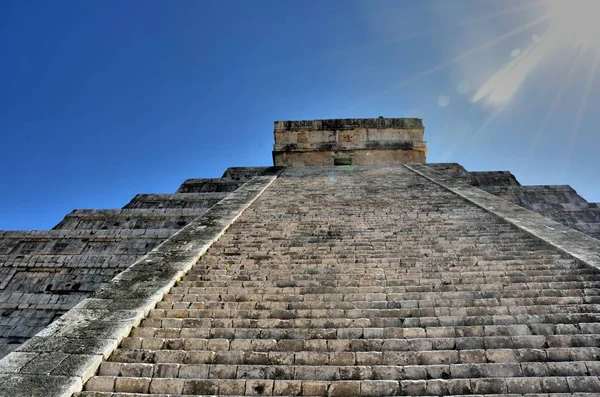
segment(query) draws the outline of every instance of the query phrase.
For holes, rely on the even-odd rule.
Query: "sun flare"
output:
[[[600,0],[547,0],[542,3],[541,13],[545,15],[546,24],[541,35],[533,34],[524,51],[517,49],[513,50],[511,54],[513,58],[491,76],[479,89],[471,99],[472,103],[480,102],[488,106],[502,106],[508,103],[517,93],[528,76],[543,62],[547,62],[552,55],[556,55],[567,48],[576,48],[583,51],[591,50],[595,52],[596,57],[600,56],[600,25],[597,21],[600,11]]]
[[[546,2],[549,18],[549,28],[547,34],[548,39],[554,41],[558,45],[592,48],[596,50],[600,50],[600,23],[597,22],[600,15],[600,1],[596,0],[549,0]]]

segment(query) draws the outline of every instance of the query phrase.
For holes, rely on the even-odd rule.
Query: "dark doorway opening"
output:
[[[348,165],[352,165],[352,159],[350,158],[335,158],[334,160],[334,164],[335,166]]]

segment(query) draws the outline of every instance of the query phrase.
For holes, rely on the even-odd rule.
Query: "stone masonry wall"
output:
[[[577,396],[600,391],[600,299],[600,273],[446,189],[402,166],[390,167],[294,167],[286,169],[171,290],[91,378],[79,397],[124,397],[131,393],[158,395],[267,395],[344,396],[436,395],[510,395]]]
[[[340,151],[322,150],[311,152],[299,152],[287,151],[273,154],[274,158],[274,163],[287,166],[312,166],[333,165],[336,159],[350,160],[353,165],[379,165],[392,164],[415,163],[425,163],[426,153],[426,149],[376,149],[370,150],[366,149],[364,150]]]
[[[99,288],[159,244],[206,211],[248,180],[266,169],[265,167],[234,168],[226,171],[223,178],[207,179],[191,179],[183,183],[175,194],[141,194],[136,196],[122,209],[95,210],[83,209],[73,211],[50,231],[0,231],[0,358],[15,349],[28,339]]]
[[[549,218],[594,237],[600,239],[600,206],[596,203],[589,203],[579,195],[574,189],[567,185],[558,185],[522,186],[510,172],[506,171],[480,172],[467,172],[460,164],[450,163],[427,164],[432,168],[446,173],[463,182],[479,188],[525,208],[539,213]]]
[[[355,165],[366,165],[416,163],[425,163],[426,144],[423,140],[424,130],[422,120],[405,118],[378,118],[374,119],[339,119],[304,121],[275,121],[273,158],[275,166],[320,166],[335,165],[335,159],[342,159]]]

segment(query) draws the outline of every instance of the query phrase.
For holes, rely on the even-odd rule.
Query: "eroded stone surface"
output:
[[[579,259],[588,265],[600,271],[600,241],[537,213],[515,205],[479,189],[475,189],[468,185],[462,183],[458,180],[421,165],[409,165],[408,168],[412,169],[436,183],[441,185],[472,202],[501,217],[508,222],[523,230],[527,231],[569,255]]]
[[[98,210],[74,210],[50,231],[0,231],[0,358],[20,345],[80,302],[166,239],[198,217],[253,177],[266,171],[267,167],[239,167],[225,172],[222,178],[204,179],[192,179],[184,182],[176,194],[139,194],[122,209]]]
[[[512,395],[595,395],[600,388],[600,309],[599,242],[563,225],[600,237],[600,212],[568,186],[521,186],[510,172],[468,172],[458,164],[389,166],[409,162],[425,162],[421,120],[380,118],[276,123],[274,162],[292,165],[388,164],[374,167],[291,167],[234,223],[238,216],[271,182],[279,170],[265,167],[231,168],[219,179],[188,179],[175,194],[140,194],[121,210],[76,210],[51,231],[0,232],[0,356],[39,331],[16,352],[0,360],[0,395],[70,395],[87,383],[81,396],[212,394],[229,395],[458,395],[465,394]]]
[[[424,127],[421,119],[376,118],[378,119],[343,119],[300,121],[275,121],[273,158],[275,166],[309,166],[394,164],[411,163],[425,163],[426,145],[423,139]]]
[[[411,167],[288,167],[167,294],[99,369],[98,380],[114,386],[119,378],[123,384],[146,384],[135,379],[160,379],[155,390],[172,383],[172,394],[276,395],[362,395],[366,396],[476,394],[505,395],[592,392],[598,381],[599,304],[600,273],[591,268],[521,228],[506,221],[497,206],[499,199],[507,211],[528,215],[527,211],[470,186],[438,184],[438,172],[423,178],[421,168]],[[91,396],[96,389],[92,382],[81,396]]]
[[[458,164],[452,163],[442,163],[438,164],[428,164],[429,167],[451,176],[453,180],[477,187],[527,209],[531,210],[574,229],[578,230],[596,239],[600,238],[600,209],[597,203],[589,203],[579,195],[574,189],[567,185],[559,185],[521,186],[513,175],[509,171],[486,172],[468,172]]]
[[[87,380],[100,363],[101,356],[108,357],[118,344],[168,290],[247,207],[275,178],[278,171],[275,169],[266,176],[256,177],[208,211],[204,216],[196,219],[108,283],[89,302],[85,301],[25,343],[15,352],[0,360],[0,374],[10,374],[15,378],[0,385],[0,395],[23,396],[35,395],[56,396],[68,395],[81,389],[82,382]],[[150,391],[150,379],[119,379],[113,383],[117,392]],[[89,384],[102,388],[107,385],[106,381],[94,379]],[[39,378],[37,388],[32,376]],[[76,376],[60,376],[64,374]]]

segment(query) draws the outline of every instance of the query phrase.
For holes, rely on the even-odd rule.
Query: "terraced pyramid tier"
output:
[[[250,179],[264,171],[266,167],[249,167],[228,169],[222,178],[191,179],[184,182],[175,194],[138,194],[122,209],[81,209],[73,211],[51,230],[0,231],[0,359],[21,345],[153,249],[204,213]]]
[[[600,391],[600,273],[560,253],[556,249],[404,167],[343,167],[288,167],[207,252],[181,281],[173,288],[90,379],[79,396],[184,395],[283,395],[326,396],[451,395],[598,395]]]

